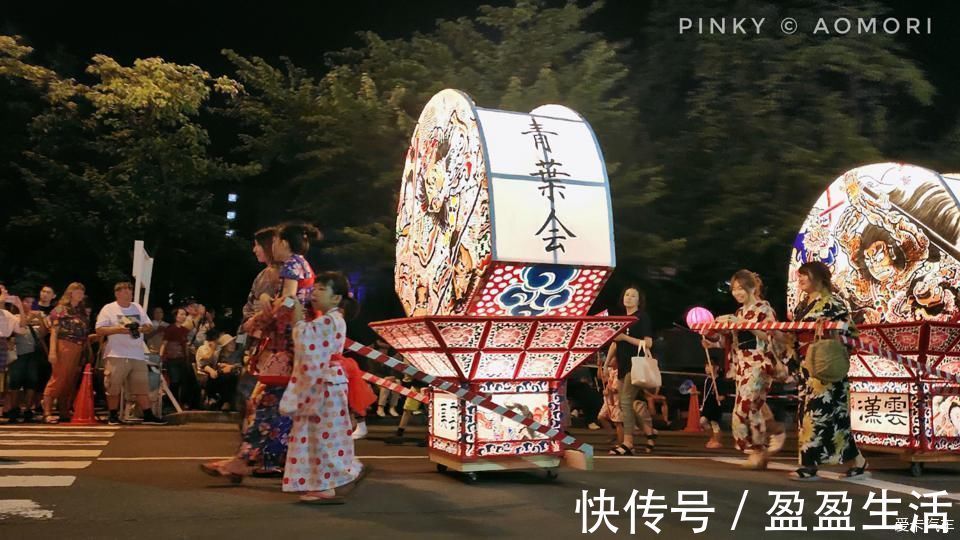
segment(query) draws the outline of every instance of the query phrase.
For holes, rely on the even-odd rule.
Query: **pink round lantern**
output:
[[[697,306],[690,309],[686,314],[685,319],[688,327],[692,327],[697,324],[708,324],[714,322],[714,315],[708,310],[706,308]]]

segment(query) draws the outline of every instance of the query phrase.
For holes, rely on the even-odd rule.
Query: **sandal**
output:
[[[59,423],[59,419],[57,417],[48,415],[49,416],[44,416],[43,421],[44,424],[57,424]]]
[[[242,483],[243,479],[242,475],[225,471],[219,463],[206,463],[200,464],[201,471],[211,476],[218,477],[228,477],[231,483],[236,484]]]
[[[653,452],[656,446],[654,441],[653,438],[648,438],[645,445],[645,452],[649,454]]]
[[[871,474],[865,471],[868,466],[869,465],[865,462],[863,466],[859,467],[850,467],[845,474],[845,478],[868,478]]]
[[[343,497],[335,495],[331,496],[323,495],[317,495],[319,494],[312,495],[308,493],[299,497],[299,502],[304,504],[315,505],[340,505],[345,503],[345,499]]]
[[[619,444],[609,451],[609,455],[614,456],[630,456],[634,455],[633,449],[625,444]]]
[[[357,477],[353,481],[354,484],[358,483],[368,475],[371,469],[369,465],[364,464],[361,469]]]
[[[821,478],[817,475],[817,469],[813,467],[801,467],[792,472],[789,479],[796,481],[816,481]]]

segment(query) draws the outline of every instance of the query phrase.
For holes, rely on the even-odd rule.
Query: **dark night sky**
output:
[[[510,5],[513,0],[353,0],[346,2],[298,2],[237,0],[232,2],[194,1],[114,2],[59,2],[43,1],[7,3],[0,14],[0,33],[24,35],[35,48],[40,59],[65,72],[80,72],[94,53],[105,53],[126,64],[139,57],[160,56],[173,62],[198,64],[215,75],[227,73],[230,67],[220,54],[222,48],[231,48],[244,55],[257,55],[273,60],[282,55],[317,74],[323,69],[323,53],[360,44],[356,31],[372,30],[387,38],[408,36],[412,31],[430,31],[436,19],[472,16],[481,4]],[[960,85],[960,70],[956,69],[956,55],[960,50],[960,33],[953,30],[960,19],[960,2],[884,0],[897,17],[934,17],[934,35],[900,37],[937,87]],[[603,10],[590,21],[594,28],[615,39],[636,39],[651,0],[608,0]],[[729,16],[751,15],[733,7]],[[551,5],[563,4],[558,0],[548,0]],[[955,101],[941,94],[940,99]]]
[[[4,6],[0,19],[0,33],[24,35],[42,59],[62,62],[65,56],[73,64],[62,66],[80,70],[94,53],[105,53],[126,64],[139,57],[160,56],[170,61],[197,64],[215,74],[223,74],[230,67],[219,52],[228,47],[244,55],[254,55],[274,60],[280,56],[288,56],[298,65],[315,71],[323,67],[323,53],[361,44],[356,32],[372,30],[385,37],[403,37],[414,31],[429,31],[437,18],[453,18],[472,15],[480,4],[505,5],[510,1],[451,1],[425,0],[414,2],[363,0],[344,2],[270,2],[243,0],[227,3],[197,0],[190,2],[56,2],[42,1]]]

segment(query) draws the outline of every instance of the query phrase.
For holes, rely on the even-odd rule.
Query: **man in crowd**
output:
[[[133,302],[133,285],[129,282],[118,282],[114,289],[116,301],[106,305],[101,309],[96,322],[96,331],[99,337],[106,338],[103,355],[105,359],[104,384],[106,388],[109,413],[108,423],[112,425],[120,424],[119,412],[120,402],[120,393],[122,388],[136,401],[143,413],[143,424],[163,425],[167,422],[155,416],[151,408],[147,370],[146,349],[142,333],[152,331],[152,326],[146,313],[140,305]]]
[[[198,350],[196,354],[197,366],[205,379],[204,384],[209,399],[213,403],[207,404],[225,411],[229,410],[233,405],[238,380],[240,364],[235,339],[228,334],[221,334],[219,330],[213,328],[206,333],[206,342]]]
[[[34,302],[32,309],[36,311],[40,311],[45,316],[49,316],[55,305],[54,301],[57,295],[51,285],[43,285],[39,293],[39,297]]]
[[[152,311],[153,316],[151,320],[152,331],[145,333],[148,348],[151,354],[158,357],[163,339],[164,330],[169,324],[164,321],[164,310],[160,307],[155,307]]]
[[[192,359],[197,351],[206,341],[206,333],[214,327],[213,318],[213,313],[208,311],[204,305],[199,303],[193,298],[188,298],[185,302],[185,306],[188,316],[183,326],[189,330],[189,332],[187,340],[190,348],[189,354]]]
[[[47,331],[42,337],[45,350],[49,350],[49,335],[50,325],[49,316],[51,312],[56,306],[55,300],[57,296],[52,286],[46,284],[41,287],[37,298],[33,300],[32,310],[42,316],[43,326]],[[42,394],[52,374],[52,367],[45,355],[38,363],[38,381],[34,407],[37,411],[41,411],[41,404]],[[85,305],[90,306],[85,301]]]

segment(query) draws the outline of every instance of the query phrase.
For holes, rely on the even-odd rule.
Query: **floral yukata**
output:
[[[798,414],[800,421],[798,442],[800,465],[806,467],[815,467],[821,464],[839,464],[854,459],[859,453],[852,436],[849,408],[849,382],[848,377],[834,383],[825,383],[811,376],[807,370],[801,366],[800,404]],[[847,308],[843,300],[825,291],[814,295],[797,305],[794,311],[794,322],[815,322],[822,319],[850,324],[847,330],[841,332],[844,336],[853,338],[858,335],[853,325]]]
[[[749,331],[734,332],[733,350],[736,372],[736,398],[732,418],[732,432],[737,448],[742,451],[764,449],[767,441],[766,422],[762,411],[773,380],[776,360],[769,350],[769,346]],[[776,322],[776,313],[767,301],[759,300],[751,305],[743,305],[734,313],[741,322]]]
[[[339,309],[334,309],[313,321],[297,323],[294,329],[295,350],[294,371],[280,405],[280,412],[293,418],[282,488],[286,492],[323,491],[345,485],[357,479],[362,469],[360,462],[355,459],[351,420],[348,408],[348,380],[342,367],[332,360],[333,355],[342,353],[346,331],[346,324]]]
[[[283,280],[292,280],[297,282],[297,288],[296,297],[305,307],[309,306],[310,299],[314,284],[315,275],[310,264],[302,255],[296,254],[292,254],[283,264],[280,271],[281,285]]]
[[[262,313],[255,315],[255,325],[262,329],[262,339],[259,344],[260,350],[256,353],[258,380],[250,399],[238,457],[249,464],[266,470],[279,471],[285,464],[290,431],[293,423],[291,418],[280,413],[279,406],[293,368],[292,311],[283,307],[275,309],[275,313]],[[309,300],[314,280],[314,272],[304,257],[294,253],[283,265],[280,271],[280,279],[297,281],[297,299],[305,305]]]

